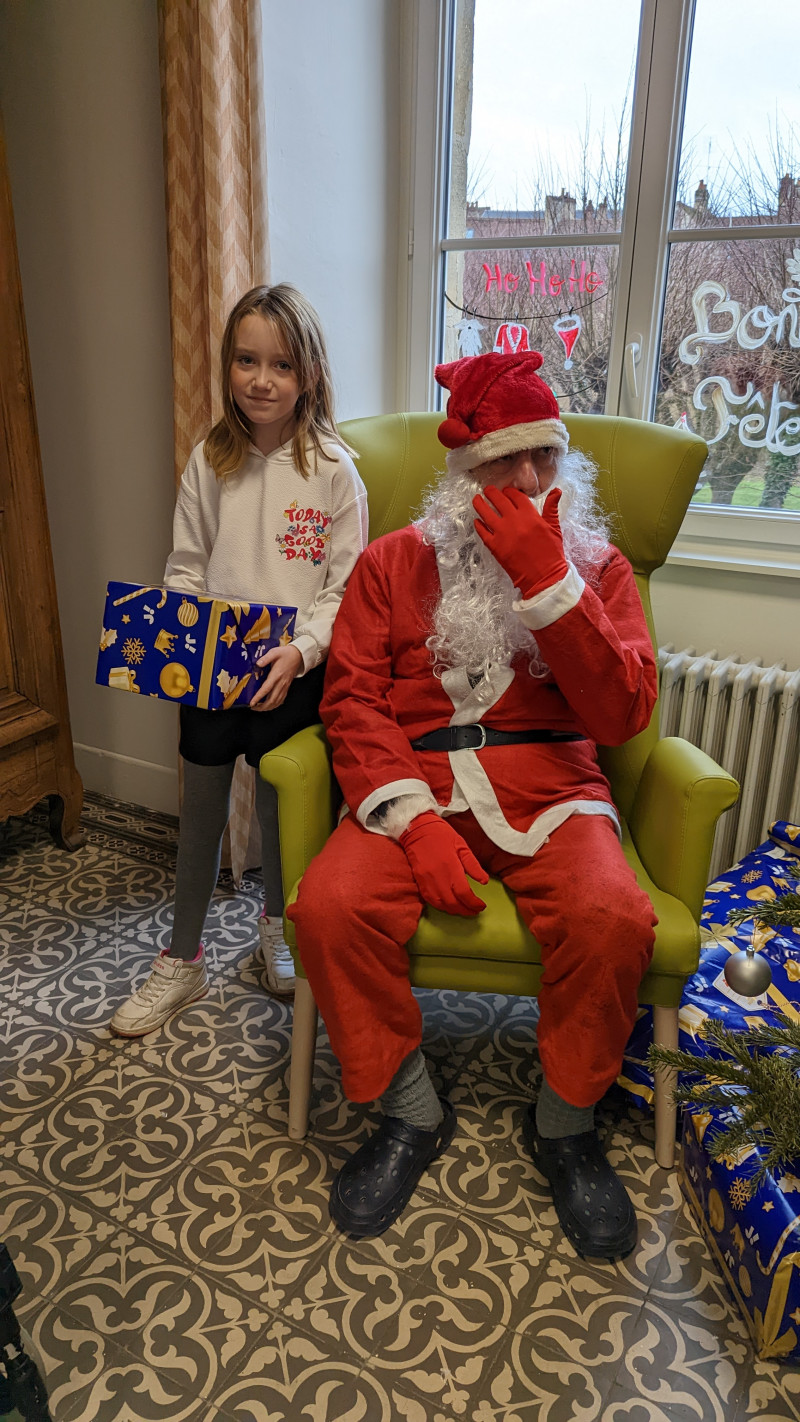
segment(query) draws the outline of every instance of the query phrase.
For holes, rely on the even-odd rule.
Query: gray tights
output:
[[[169,956],[189,960],[196,957],[206,916],[218,877],[223,836],[229,814],[230,791],[235,762],[219,766],[201,766],[184,760],[183,800],[181,813],[176,875],[173,930]],[[267,909],[273,915],[282,914],[283,900],[279,850],[277,796],[275,790],[256,773],[255,805],[262,836],[262,868]]]

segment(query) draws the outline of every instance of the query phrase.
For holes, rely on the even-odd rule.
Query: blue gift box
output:
[[[108,585],[96,674],[97,684],[209,709],[247,705],[270,670],[255,664],[269,649],[292,642],[297,608],[251,603],[232,603],[207,596],[113,581]]]
[[[751,1198],[748,1185],[761,1163],[756,1146],[713,1160],[708,1147],[715,1131],[731,1118],[731,1113],[689,1104],[683,1112],[681,1172],[682,1187],[746,1323],[760,1359],[800,1360],[800,1161],[768,1175]],[[686,984],[679,1012],[679,1048],[697,1056],[721,1055],[715,1045],[699,1033],[706,1019],[720,1020],[733,1031],[778,1024],[777,1011],[800,1022],[800,930],[753,924],[761,905],[800,888],[800,827],[779,820],[770,827],[769,838],[708,886],[701,919],[702,941],[699,969]],[[646,1058],[653,1035],[650,1009],[641,1013],[626,1049],[621,1083],[644,1105],[652,1100],[652,1076]],[[753,942],[770,963],[772,983],[757,999],[740,996],[725,983],[724,967],[729,956]],[[752,908],[753,917],[733,927],[726,920],[734,909]]]
[[[692,1053],[717,1054],[714,1045],[697,1034],[707,1018],[723,1020],[728,1028],[741,1031],[762,1024],[777,1025],[776,1010],[800,1021],[800,931],[784,926],[773,928],[755,926],[751,918],[733,927],[726,921],[732,910],[751,907],[756,917],[761,903],[772,901],[788,891],[800,892],[800,827],[780,820],[770,826],[769,838],[708,886],[701,918],[702,941],[699,968],[685,986],[679,1011],[679,1048]],[[650,1009],[642,1010],[627,1045],[619,1083],[643,1105],[652,1103],[654,1079],[645,1059],[652,1040],[652,1015]],[[773,982],[760,998],[746,998],[734,992],[724,980],[724,966],[730,955],[747,947],[751,940],[769,962]]]
[[[767,1174],[765,1181],[751,1197],[747,1185],[759,1166],[759,1151],[754,1147],[712,1161],[707,1147],[716,1129],[726,1118],[721,1111],[690,1106],[684,1111],[681,1169],[681,1184],[713,1255],[749,1329],[758,1358],[789,1362],[800,1358],[800,1166]]]

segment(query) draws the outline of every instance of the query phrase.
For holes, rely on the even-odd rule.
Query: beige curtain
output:
[[[269,280],[260,0],[158,0],[174,393],[175,467],[176,487],[191,450],[220,413],[218,378],[219,347],[226,317],[238,298],[252,286]],[[230,861],[236,883],[249,863],[260,863],[258,846],[251,835],[254,775],[240,759],[234,778],[230,827]]]

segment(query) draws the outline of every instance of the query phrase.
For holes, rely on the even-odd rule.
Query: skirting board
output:
[[[93,747],[75,743],[74,748],[76,765],[86,790],[172,815],[178,815],[178,767],[171,768]]]

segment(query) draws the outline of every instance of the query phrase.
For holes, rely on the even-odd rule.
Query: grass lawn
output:
[[[758,508],[763,491],[763,478],[741,480],[735,491],[733,497],[733,507]],[[781,511],[800,511],[800,487],[795,483],[788,492]],[[708,504],[712,502],[710,485],[705,485],[699,492],[694,495],[691,501],[693,505]]]

